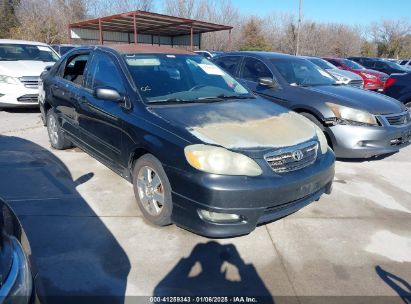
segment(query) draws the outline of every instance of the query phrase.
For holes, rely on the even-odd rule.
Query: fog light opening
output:
[[[243,219],[241,215],[236,214],[222,213],[216,212],[200,209],[198,209],[198,213],[200,217],[204,220],[205,220],[216,223],[230,223],[241,222]]]

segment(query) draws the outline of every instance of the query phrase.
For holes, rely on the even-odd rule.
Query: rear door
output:
[[[80,117],[79,122],[82,139],[87,146],[96,156],[112,165],[117,166],[121,163],[122,147],[122,117],[125,113],[120,103],[107,100],[97,99],[94,94],[95,88],[109,88],[114,89],[119,92],[121,96],[126,96],[125,81],[124,76],[113,55],[102,51],[95,51],[87,70],[85,83],[86,89],[80,101]]]
[[[49,87],[50,93],[52,97],[55,110],[60,124],[66,133],[75,138],[80,139],[78,109],[79,105],[79,101],[78,99],[84,89],[83,84],[83,74],[88,61],[89,53],[88,51],[83,51],[81,52],[75,53],[69,57],[67,59],[60,67],[55,76],[50,82]]]

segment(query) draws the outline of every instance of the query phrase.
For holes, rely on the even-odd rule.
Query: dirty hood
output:
[[[311,139],[317,135],[314,125],[305,118],[267,100],[258,98],[248,100],[228,101],[212,103],[183,104],[167,106],[156,106],[148,109],[154,114],[175,127],[184,129],[191,136],[204,143],[222,146],[229,149],[242,150],[260,148],[277,148],[295,145]]]
[[[13,77],[32,76],[39,76],[44,70],[46,66],[54,65],[54,62],[32,61],[25,61],[0,61],[0,75],[5,75]]]

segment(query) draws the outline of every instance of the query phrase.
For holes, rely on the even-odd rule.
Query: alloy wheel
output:
[[[157,172],[152,168],[147,166],[143,166],[139,171],[137,179],[137,188],[139,197],[141,202],[145,209],[150,215],[154,216],[158,216],[161,212],[164,206],[165,197],[162,182]]]
[[[50,137],[50,139],[54,145],[57,145],[58,141],[58,127],[57,122],[54,116],[52,114],[49,118],[48,124],[48,128]]]

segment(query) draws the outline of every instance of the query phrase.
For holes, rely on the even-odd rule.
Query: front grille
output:
[[[283,173],[290,172],[302,169],[314,163],[317,158],[318,146],[317,142],[312,141],[307,143],[283,149],[278,150],[267,154],[264,157],[267,162],[273,171],[279,173]]]
[[[358,87],[362,87],[363,85],[363,80],[351,80],[349,83],[350,86]]]
[[[409,112],[405,112],[400,114],[388,115],[384,116],[384,117],[389,124],[394,126],[403,125],[410,123],[411,121]]]
[[[21,96],[18,98],[17,99],[18,102],[31,103],[37,103],[38,101],[38,94],[27,94],[22,96]]]
[[[30,88],[37,89],[38,87],[39,77],[35,76],[24,76],[19,78],[20,82],[22,82],[25,87]]]

